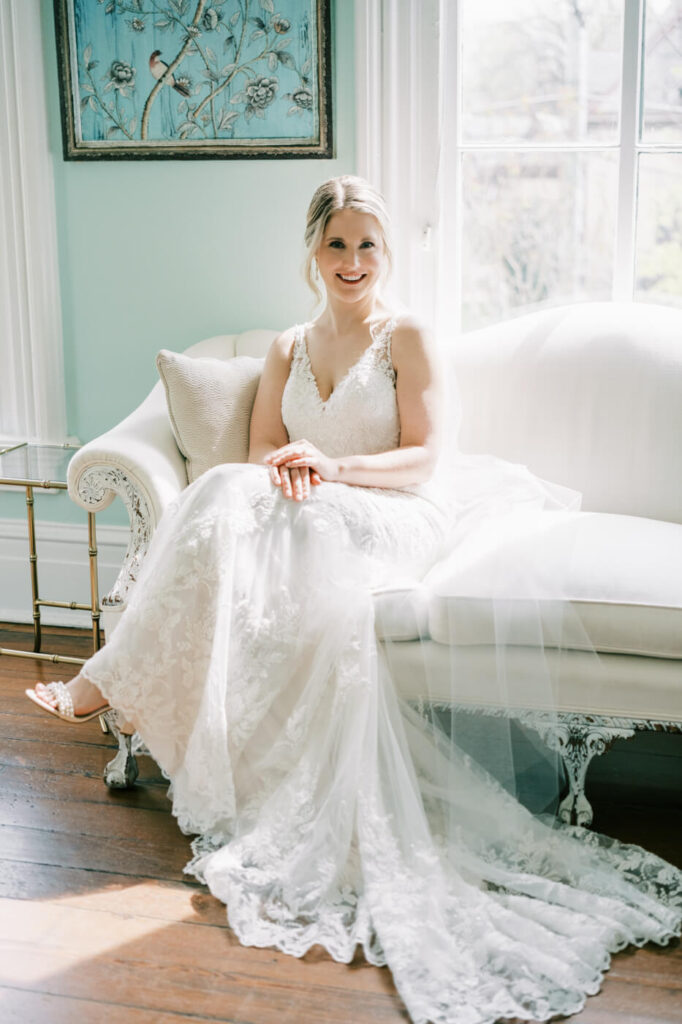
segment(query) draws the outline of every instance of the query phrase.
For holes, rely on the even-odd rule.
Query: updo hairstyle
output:
[[[304,278],[319,301],[322,297],[321,292],[314,279],[312,271],[314,259],[320,247],[328,223],[333,214],[345,209],[350,209],[358,212],[372,215],[379,223],[386,259],[383,280],[389,275],[392,265],[389,218],[383,197],[365,180],[356,176],[345,175],[329,179],[317,188],[308,208],[304,240],[306,248],[306,256],[303,270]]]

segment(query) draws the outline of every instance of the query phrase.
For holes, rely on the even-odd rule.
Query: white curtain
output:
[[[356,95],[357,128],[356,145],[356,169],[386,196],[394,227],[395,266],[393,277],[394,298],[430,324],[435,322],[436,305],[439,208],[438,183],[441,132],[440,37],[440,0],[355,0]]]
[[[1,0],[0,5],[0,438],[64,442],[66,430],[61,310],[58,273],[55,206],[52,160],[48,142],[45,75],[39,0]]]

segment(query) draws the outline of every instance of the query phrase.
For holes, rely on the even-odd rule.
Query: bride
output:
[[[391,263],[386,212],[381,197],[359,178],[346,176],[325,182],[312,197],[306,226],[307,280],[323,284],[327,302],[316,320],[281,333],[267,356],[251,420],[249,465],[218,465],[189,486],[162,517],[127,611],[109,641],[68,685],[52,683],[27,692],[33,701],[67,721],[82,722],[111,705],[128,718],[166,774],[174,813],[183,832],[197,836],[188,870],[226,903],[229,923],[244,945],[273,946],[298,957],[319,943],[338,961],[350,962],[359,944],[369,962],[388,966],[414,1024],[488,1024],[509,1017],[537,1020],[577,1012],[599,987],[611,953],[631,943],[667,942],[681,929],[682,873],[652,855],[598,835],[539,821],[459,748],[446,730],[398,697],[384,646],[376,638],[373,590],[421,578],[451,545],[458,499],[456,466],[438,462],[445,411],[437,354],[426,333],[408,316],[395,317],[380,296]]]

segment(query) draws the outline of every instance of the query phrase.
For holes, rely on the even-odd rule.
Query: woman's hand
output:
[[[290,469],[286,466],[270,466],[269,470],[271,479],[275,486],[280,486],[284,497],[297,501],[302,501],[309,497],[311,486],[321,483],[319,476],[307,469],[300,469],[296,468]]]
[[[332,481],[336,479],[337,469],[335,460],[328,458],[313,445],[305,440],[301,440],[286,445],[266,455],[263,461],[269,468],[271,480],[277,486],[281,486],[283,495],[294,500],[303,500],[310,496],[310,487],[320,484],[323,480]]]

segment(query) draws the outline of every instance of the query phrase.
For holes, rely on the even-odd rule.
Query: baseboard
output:
[[[90,584],[87,523],[71,524],[40,521],[36,523],[36,543],[38,555],[38,580],[40,598],[90,604]],[[0,519],[0,622],[32,623],[32,611],[27,524],[25,519]],[[100,597],[108,592],[114,584],[125,555],[129,532],[125,526],[101,526],[97,528],[98,570]],[[46,625],[69,626],[87,626],[91,622],[87,612],[67,609],[41,608],[41,619]]]

